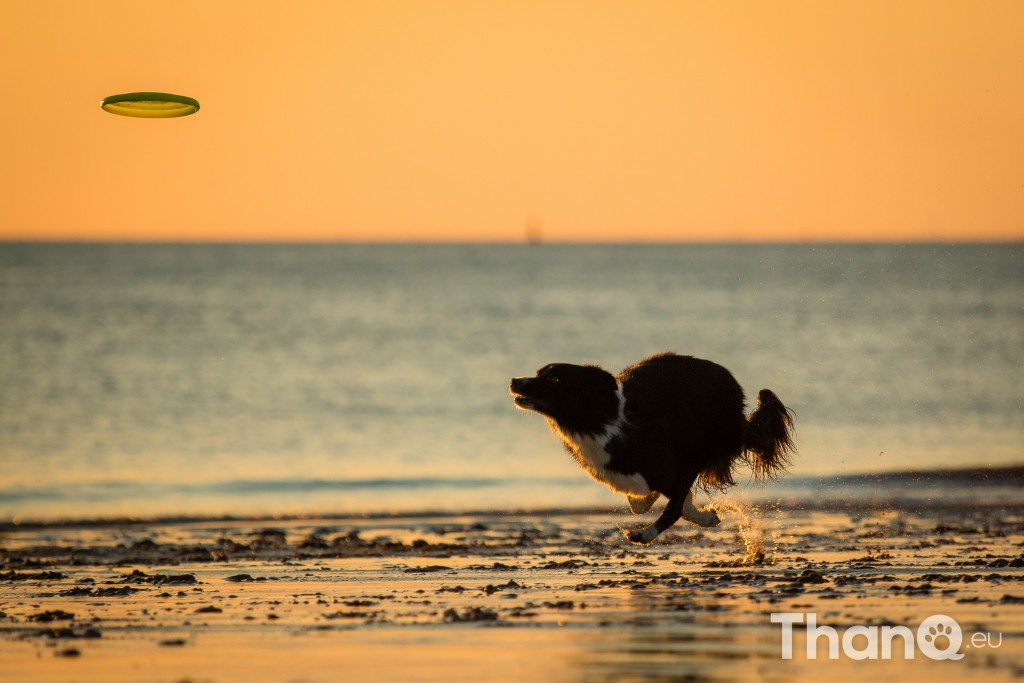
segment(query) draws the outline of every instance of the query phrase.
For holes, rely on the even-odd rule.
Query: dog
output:
[[[768,389],[760,390],[756,410],[746,417],[744,391],[727,369],[710,361],[668,352],[647,357],[615,376],[598,366],[555,363],[540,368],[534,377],[512,378],[509,387],[516,407],[543,415],[566,449],[591,477],[627,497],[631,513],[646,513],[662,494],[669,500],[659,518],[650,526],[625,532],[630,542],[647,545],[682,518],[708,528],[721,522],[712,509],[698,510],[693,503],[694,485],[706,490],[723,490],[735,484],[733,470],[740,460],[748,463],[757,479],[773,478],[784,471],[794,453],[794,414]]]

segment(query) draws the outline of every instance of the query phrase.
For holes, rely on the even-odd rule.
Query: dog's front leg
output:
[[[644,545],[650,544],[659,535],[678,521],[681,516],[686,495],[676,494],[670,498],[660,517],[652,524],[645,528],[630,530],[625,533],[627,537],[632,543]]]
[[[692,510],[692,514],[686,518],[697,523],[696,518],[703,522],[707,522],[706,526],[712,526],[717,523],[717,515],[712,511],[705,513],[700,512],[693,506],[691,490],[700,472],[693,471],[677,479],[678,486],[673,494],[667,496],[669,500],[659,518],[651,525],[645,528],[631,530],[626,532],[627,537],[632,543],[648,545],[663,532],[672,526],[683,516]]]

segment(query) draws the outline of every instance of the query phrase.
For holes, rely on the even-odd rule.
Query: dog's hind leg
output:
[[[627,499],[630,509],[633,514],[643,514],[650,510],[660,495],[658,492],[653,492],[644,496],[639,496],[627,495]]]
[[[715,511],[709,507],[702,510],[698,510],[693,503],[693,492],[691,488],[684,501],[682,508],[682,518],[695,524],[702,527],[713,527],[719,525],[721,521],[719,517]]]

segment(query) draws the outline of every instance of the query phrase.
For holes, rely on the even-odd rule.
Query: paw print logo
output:
[[[924,640],[934,645],[937,649],[944,650],[948,648],[951,641],[950,637],[953,633],[953,628],[950,624],[940,623],[933,626],[929,627],[928,631],[924,636]],[[944,643],[938,639],[945,639]]]
[[[928,617],[919,625],[917,633],[917,646],[925,656],[934,660],[960,660],[965,656],[959,652],[962,641],[962,632],[958,624],[953,618],[946,615],[939,614]]]

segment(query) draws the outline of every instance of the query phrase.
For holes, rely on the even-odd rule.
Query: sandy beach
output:
[[[193,520],[5,526],[0,534],[0,681],[304,682],[350,680],[740,681],[843,680],[1019,680],[1024,674],[1024,506],[1004,505],[970,508],[924,504],[899,509],[867,504],[793,508],[743,504],[724,497],[715,501],[724,523],[714,530],[678,525],[649,548],[630,545],[617,528],[639,523],[621,510],[534,512],[392,517],[266,520]],[[838,657],[829,659],[829,635],[818,635],[813,659],[806,649],[807,615],[837,631]],[[885,627],[906,626],[915,637],[895,639],[889,659],[870,639]],[[791,632],[792,659],[783,659],[783,624],[772,622],[772,613],[800,615]],[[936,614],[951,618],[933,633],[921,624]]]

